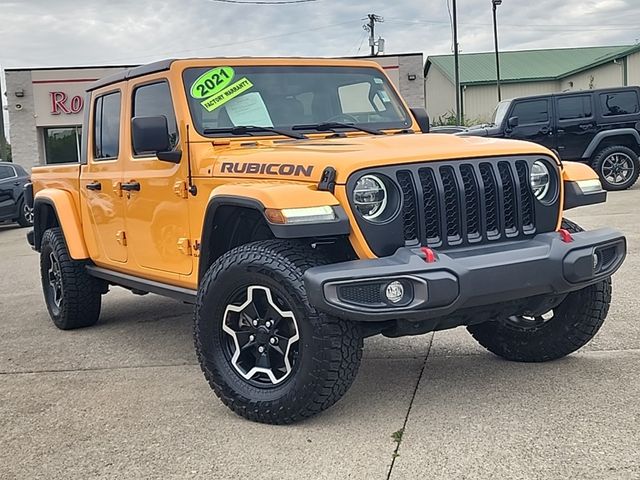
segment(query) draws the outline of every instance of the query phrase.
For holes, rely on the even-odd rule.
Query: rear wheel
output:
[[[344,395],[352,383],[359,367],[362,351],[362,338],[356,325],[318,312],[309,304],[302,279],[305,269],[323,263],[313,249],[293,243],[270,240],[243,245],[228,252],[215,262],[207,272],[199,292],[195,312],[194,335],[199,361],[209,384],[221,400],[236,413],[253,421],[276,424],[288,424],[316,414],[330,407]]]
[[[104,288],[103,283],[87,274],[85,267],[85,262],[74,260],[70,257],[62,231],[58,228],[51,228],[44,233],[41,244],[40,263],[41,279],[46,305],[53,323],[62,330],[66,330],[92,326],[98,321],[101,307],[101,295]]]
[[[20,215],[17,220],[18,224],[22,227],[28,227],[33,226],[34,212],[33,208],[27,205],[24,199],[20,202],[19,211]]]
[[[613,191],[627,189],[635,184],[640,174],[640,161],[637,154],[630,148],[623,146],[613,146],[604,148],[595,157],[592,164],[598,174],[605,189]]]
[[[607,315],[611,299],[611,279],[610,278],[568,294],[564,300],[554,308],[543,314],[534,316],[519,315],[467,327],[472,336],[485,348],[495,354],[509,360],[525,362],[542,362],[557,359],[576,351],[585,345],[596,335]],[[562,227],[574,233],[584,230],[576,224],[565,219],[562,223]]]

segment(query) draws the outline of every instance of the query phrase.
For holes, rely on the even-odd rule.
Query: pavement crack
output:
[[[0,372],[0,376],[36,374],[63,373],[83,372],[104,371],[119,370],[136,369],[159,368],[166,368],[188,366],[195,366],[199,363],[177,363],[175,364],[164,364],[142,365],[119,366],[105,367],[72,368],[62,369],[25,370],[17,371],[8,371]]]
[[[399,455],[399,451],[409,418],[417,393],[419,386],[420,385],[432,345],[435,334],[435,331],[431,336],[428,344],[427,351],[418,376],[403,423],[402,428],[392,434],[392,436],[396,442],[396,447],[392,455],[392,461],[387,475],[386,480],[390,480],[396,460]]]

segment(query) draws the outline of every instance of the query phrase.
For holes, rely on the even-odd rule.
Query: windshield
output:
[[[511,100],[507,101],[503,101],[498,104],[495,109],[492,120],[492,125],[501,125],[508,110]]]
[[[193,121],[199,133],[208,136],[229,136],[229,129],[240,126],[267,127],[290,131],[294,126],[300,131],[318,132],[312,126],[325,123],[336,123],[351,124],[372,129],[407,129],[411,124],[411,119],[386,77],[377,69],[365,67],[270,66],[269,66],[222,66],[218,67],[190,68],[184,71],[183,78]],[[236,130],[234,134],[253,135],[269,135],[278,133],[257,129]]]

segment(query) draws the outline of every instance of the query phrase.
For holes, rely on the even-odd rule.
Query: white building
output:
[[[640,45],[626,46],[574,48],[500,52],[501,88],[502,100],[523,96],[567,91],[635,85],[640,85]],[[461,108],[464,120],[469,123],[481,123],[490,120],[497,101],[495,52],[485,53],[461,54],[459,58],[459,67],[461,98]],[[454,55],[428,56],[425,67],[426,100],[427,110],[433,122],[455,115]]]

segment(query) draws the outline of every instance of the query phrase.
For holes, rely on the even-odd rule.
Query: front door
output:
[[[514,101],[511,110],[508,115],[508,119],[516,116],[518,120],[518,125],[505,131],[508,138],[530,141],[546,146],[548,148],[556,148],[551,111],[551,102],[549,98],[539,98],[530,100]]]
[[[185,148],[181,162],[177,164],[160,160],[153,154],[134,151],[133,142],[129,141],[131,148],[126,160],[123,186],[130,189],[125,191],[129,251],[135,262],[142,269],[153,270],[158,277],[172,278],[173,274],[187,275],[191,273],[193,265],[190,249],[190,234],[188,216],[188,203],[185,189],[187,174],[187,157]],[[132,95],[129,114],[128,128],[129,140],[131,135],[130,125],[132,117],[165,116],[167,120],[171,148],[179,149],[178,129],[169,85],[166,80],[159,78],[151,82],[147,78],[144,83],[130,83]]]
[[[574,94],[576,95],[560,96],[556,97],[556,108],[558,120],[557,133],[557,148],[560,155],[563,160],[573,160],[580,159],[585,150],[595,136],[597,131],[592,95],[588,94]]]
[[[116,264],[123,264],[127,262],[127,241],[125,229],[125,210],[121,187],[124,161],[122,151],[120,116],[122,105],[122,94],[120,90],[97,95],[94,100],[90,122],[92,134],[88,135],[87,164],[83,166],[80,183],[80,193],[85,201],[81,201],[83,221],[92,227],[87,241],[91,256],[97,263]]]
[[[11,219],[17,215],[16,192],[20,183],[15,168],[10,165],[0,165],[0,221]]]

